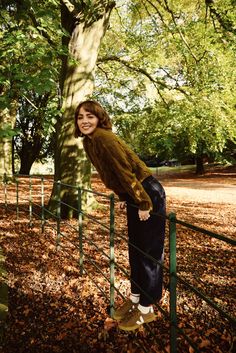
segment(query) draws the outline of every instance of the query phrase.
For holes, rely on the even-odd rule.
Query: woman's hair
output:
[[[88,101],[81,102],[77,107],[75,113],[74,124],[75,122],[75,131],[74,135],[76,138],[79,137],[83,136],[78,126],[77,121],[78,116],[80,108],[82,107],[86,110],[85,111],[89,112],[94,115],[99,119],[98,126],[99,127],[106,129],[112,129],[112,124],[110,118],[108,114],[104,109],[98,102],[90,100],[86,100]]]

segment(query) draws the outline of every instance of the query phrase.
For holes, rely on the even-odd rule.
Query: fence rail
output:
[[[109,303],[111,318],[114,312],[115,298],[124,296],[116,284],[115,275],[118,270],[125,278],[129,278],[129,274],[124,266],[120,264],[116,257],[116,244],[119,240],[128,241],[124,236],[119,234],[115,229],[115,202],[114,194],[107,195],[90,190],[84,189],[76,185],[70,185],[64,184],[59,181],[50,183],[55,183],[57,192],[57,203],[56,214],[50,213],[45,206],[48,200],[49,196],[46,191],[45,182],[48,182],[44,176],[26,176],[18,175],[13,178],[8,178],[5,174],[3,179],[2,206],[6,211],[10,208],[14,208],[16,213],[16,218],[19,219],[21,212],[27,212],[29,216],[29,224],[31,227],[35,219],[40,220],[42,233],[46,231],[46,227],[52,227],[56,232],[56,240],[55,245],[59,251],[63,246],[63,239],[68,238],[66,231],[73,230],[77,235],[78,243],[74,244],[78,250],[79,254],[79,259],[80,275],[87,274]],[[215,233],[180,220],[176,216],[174,212],[166,216],[169,226],[168,236],[169,246],[169,267],[165,266],[153,258],[153,262],[162,266],[168,279],[169,301],[169,309],[167,310],[159,304],[156,305],[157,309],[169,322],[170,328],[170,353],[178,353],[178,342],[181,336],[184,338],[194,352],[202,352],[195,342],[184,330],[179,323],[177,308],[178,304],[178,285],[182,285],[199,298],[204,301],[212,308],[218,312],[221,317],[228,321],[230,325],[235,325],[236,321],[235,317],[225,310],[201,290],[177,273],[177,262],[178,254],[177,239],[178,225],[200,234],[219,240],[223,243],[235,246],[236,242],[235,240],[220,234]],[[93,215],[89,214],[84,208],[82,204],[82,193],[92,193],[106,202],[107,206],[106,213],[107,211],[106,221],[98,219]],[[71,208],[72,206],[62,200],[60,195],[62,186],[77,192],[77,208],[73,207],[77,212],[78,216],[73,222],[61,219],[61,207],[66,206]],[[93,225],[95,224],[100,227],[101,234],[107,234],[110,242],[107,246],[107,252],[98,245],[95,240],[88,237],[88,221]],[[85,250],[85,244],[89,244],[99,253],[100,257],[106,259],[107,263],[105,273],[100,264],[88,255]],[[99,275],[103,277],[109,289],[108,291],[99,285],[86,267],[87,263],[95,268]],[[167,352],[166,347],[161,347],[163,352]],[[159,341],[158,345],[160,350],[161,343]],[[151,324],[149,330],[152,331]],[[145,352],[147,348],[143,347]]]

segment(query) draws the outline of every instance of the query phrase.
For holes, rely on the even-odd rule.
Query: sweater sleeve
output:
[[[127,156],[123,147],[119,142],[119,140],[115,138],[98,139],[96,144],[96,148],[103,160],[106,166],[112,170],[114,177],[116,177],[124,190],[128,194],[132,197],[141,210],[147,210],[152,209],[152,202],[149,196],[146,192],[141,183],[136,177],[135,173],[133,173],[132,168],[128,160]],[[122,193],[120,198],[122,201]]]

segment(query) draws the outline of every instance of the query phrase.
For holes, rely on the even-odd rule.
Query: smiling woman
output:
[[[75,114],[75,137],[84,136],[89,134],[84,134],[80,129],[79,125],[81,119],[81,126],[82,124],[82,120],[84,121],[84,125],[86,125],[85,123],[86,117],[90,125],[94,116],[97,120],[97,124],[96,127],[100,127],[107,130],[111,130],[112,126],[111,121],[109,116],[106,112],[100,105],[100,104],[95,101],[88,101],[90,100],[80,103],[76,109]]]
[[[97,170],[102,180],[106,186],[117,194],[120,200],[120,210],[124,210],[127,205],[128,234],[129,238],[129,258],[131,273],[131,295],[114,314],[114,318],[119,321],[119,328],[128,331],[136,330],[142,324],[156,320],[152,304],[161,299],[162,293],[163,272],[162,267],[165,230],[165,192],[161,184],[153,177],[151,172],[145,164],[122,140],[111,131],[111,122],[107,113],[99,103],[94,101],[84,101],[78,106],[75,113],[75,137],[83,137],[83,146],[90,160]],[[148,259],[146,254],[150,256]]]
[[[77,117],[77,121],[78,127],[82,134],[85,135],[90,135],[94,132],[98,125],[99,121],[99,119],[94,115],[89,112],[86,111],[83,106],[82,106],[79,111],[79,113]]]

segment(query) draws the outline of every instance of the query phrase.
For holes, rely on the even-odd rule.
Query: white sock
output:
[[[153,306],[143,306],[139,304],[138,307],[138,309],[142,312],[140,313],[146,314],[150,312],[151,313],[155,312],[153,310]]]
[[[140,295],[141,294],[135,294],[131,293],[130,298],[131,301],[135,304],[139,303]]]

